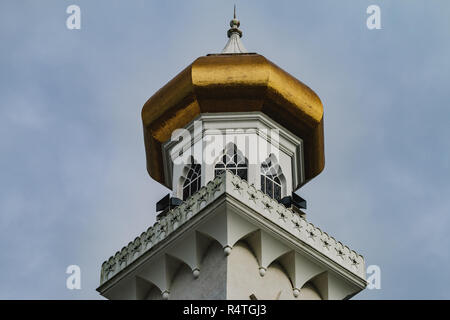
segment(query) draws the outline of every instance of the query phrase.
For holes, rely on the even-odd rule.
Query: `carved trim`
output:
[[[163,241],[184,224],[225,193],[247,205],[253,210],[305,244],[324,255],[360,278],[365,279],[365,270],[363,257],[323,231],[296,214],[292,209],[288,209],[262,192],[227,170],[225,173],[217,177],[190,197],[180,206],[170,211],[133,241],[102,264],[100,285],[104,284],[129,265],[143,255],[151,250],[154,246]]]

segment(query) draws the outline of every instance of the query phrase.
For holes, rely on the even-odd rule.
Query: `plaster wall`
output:
[[[271,156],[282,169],[283,177],[282,196],[289,195],[299,187],[304,181],[304,175],[302,151],[302,140],[289,132],[262,114],[257,113],[228,113],[224,115],[212,115],[204,114],[196,121],[174,135],[174,141],[168,142],[163,146],[165,158],[165,173],[171,177],[171,183],[174,197],[182,198],[182,189],[185,176],[187,172],[187,165],[193,161],[202,165],[201,175],[202,187],[214,178],[214,167],[228,144],[233,143],[248,161],[248,176],[247,181],[259,189],[260,181],[261,163],[265,161]]]

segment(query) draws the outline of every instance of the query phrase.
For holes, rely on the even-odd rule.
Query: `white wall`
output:
[[[172,300],[222,299],[233,300],[237,299],[248,300],[253,293],[257,299],[304,300],[318,300],[322,299],[314,285],[309,282],[300,290],[300,294],[296,299],[293,294],[291,282],[281,265],[276,262],[269,266],[264,277],[260,277],[258,264],[255,257],[245,242],[241,241],[236,244],[228,257],[225,256],[221,247],[216,241],[212,241],[210,246],[203,258],[201,272],[198,279],[194,278],[188,265],[182,264],[172,280],[170,298]],[[149,285],[149,292],[145,295],[147,300],[161,300],[161,291],[156,287]]]
[[[245,242],[239,241],[233,248],[228,261],[228,271],[227,294],[228,299],[248,299],[251,294],[255,295],[258,300],[272,300],[276,299],[285,300],[321,300],[320,295],[312,284],[308,283],[300,290],[300,295],[296,298],[294,297],[291,283],[285,271],[279,263],[275,262],[268,267],[264,277],[260,276],[258,263],[255,257]]]
[[[187,300],[208,299],[221,300],[226,299],[226,285],[227,269],[226,258],[224,255],[222,247],[216,241],[212,241],[210,246],[203,258],[200,276],[196,279],[194,278],[191,270],[186,264],[182,264],[175,276],[171,285],[171,291],[170,300]]]
[[[165,165],[165,171],[173,191],[173,196],[182,198],[182,178],[186,170],[186,164],[191,163],[192,156],[196,163],[202,163],[202,186],[214,178],[214,166],[228,143],[234,143],[243,155],[247,158],[249,163],[248,176],[249,183],[254,184],[256,188],[260,189],[260,166],[270,155],[274,155],[282,170],[285,181],[282,190],[282,196],[290,195],[294,191],[303,183],[304,179],[302,140],[291,133],[263,114],[258,112],[245,113],[203,114],[193,122],[186,126],[186,131],[179,131],[177,138],[181,135],[185,138],[163,144],[163,153]],[[272,130],[279,129],[277,134]]]

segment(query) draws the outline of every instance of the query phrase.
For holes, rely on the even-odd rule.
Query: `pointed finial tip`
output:
[[[240,22],[236,17],[236,5],[234,5],[234,13],[233,18],[230,22],[230,27],[233,28],[237,28],[235,29],[239,28],[240,24]]]
[[[233,18],[230,22],[230,28],[227,33],[229,40],[226,45],[222,51],[222,53],[246,53],[247,51],[241,42],[240,39],[242,36],[242,32],[243,31],[239,30],[240,22],[236,17],[236,6],[234,3],[234,9]]]

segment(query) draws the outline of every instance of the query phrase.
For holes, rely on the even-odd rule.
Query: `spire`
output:
[[[234,16],[232,20],[230,22],[230,28],[227,33],[229,39],[226,45],[222,51],[222,53],[247,53],[247,51],[243,45],[240,39],[242,36],[242,32],[243,31],[239,30],[240,22],[236,17],[236,5],[234,5]]]

